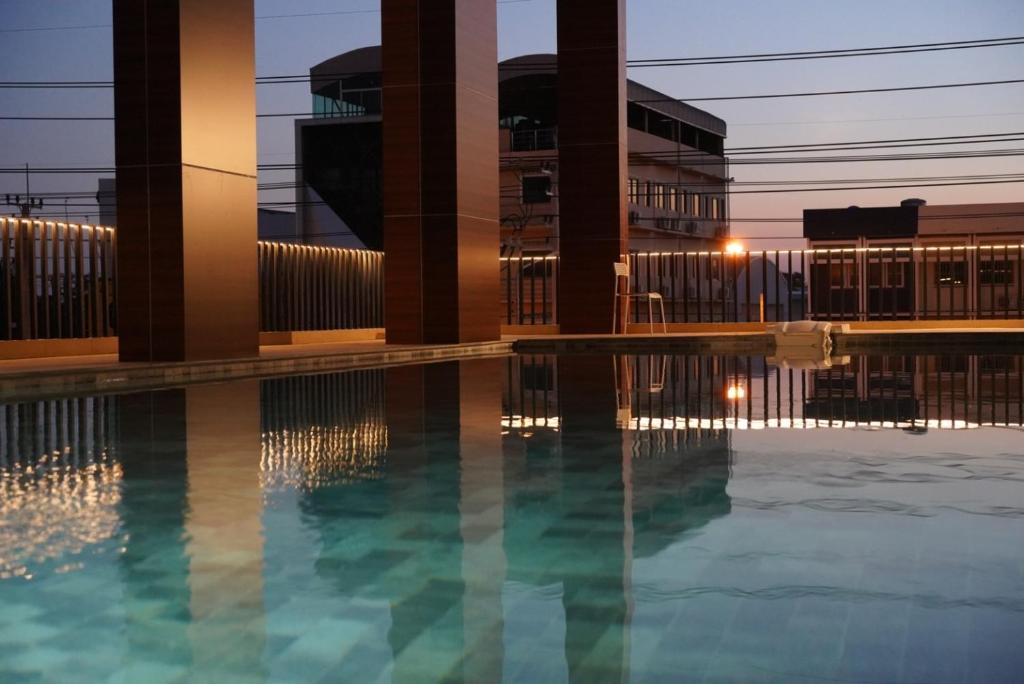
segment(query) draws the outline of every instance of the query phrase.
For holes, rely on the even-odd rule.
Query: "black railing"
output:
[[[631,293],[657,292],[663,297],[667,323],[779,322],[809,319],[828,321],[1024,319],[1024,244],[987,246],[859,248],[841,249],[677,252],[642,252],[629,254]],[[540,268],[541,256],[502,260],[503,323],[525,325],[557,322],[558,257],[548,257]],[[647,306],[632,307],[632,323],[647,323]],[[660,312],[655,308],[655,319],[660,323]]]
[[[523,130],[511,130],[511,151],[516,152],[524,152],[544,150],[551,150],[557,148],[557,128],[547,128]]]
[[[544,325],[557,323],[557,288],[559,261],[556,257],[516,257],[500,258],[500,295],[503,312],[502,323],[509,325]]]
[[[658,355],[621,356],[607,359],[608,378],[615,377],[614,392],[618,403],[616,419],[620,428],[643,431],[680,431],[841,428],[871,427],[920,431],[932,429],[967,429],[985,426],[1024,427],[1024,355],[907,355],[832,358],[830,367],[798,370],[762,356]],[[503,425],[508,430],[560,429],[558,370],[558,356],[528,355],[508,358],[503,403]]]

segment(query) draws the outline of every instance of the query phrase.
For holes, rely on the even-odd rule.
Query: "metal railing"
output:
[[[0,218],[0,340],[92,338],[116,335],[116,231],[112,228],[17,219]],[[258,243],[260,318],[261,332],[377,328],[383,327],[383,254],[379,252],[265,242]]]
[[[873,320],[896,319],[916,320],[1024,318],[1024,245],[908,246],[810,250],[808,279],[810,284],[811,317],[826,320]]]
[[[504,257],[500,259],[500,295],[502,310],[502,323],[509,325],[542,325],[557,323],[557,288],[559,259],[553,256],[540,257]]]
[[[370,251],[260,242],[258,248],[261,331],[301,331],[370,328],[383,328],[383,253]]]
[[[631,290],[635,293],[656,292],[663,296],[667,323],[777,322],[806,319],[829,320],[1024,319],[1024,244],[987,246],[889,247],[743,251],[643,252],[629,254]],[[104,337],[116,335],[116,235],[112,228],[0,218],[0,340]],[[267,332],[383,328],[384,291],[383,252],[265,242],[258,243],[260,329]],[[555,256],[500,257],[500,318],[505,325],[557,325],[560,260]],[[632,323],[647,323],[648,307],[632,307]]]
[[[929,247],[881,247],[837,249],[674,252],[642,252],[629,254],[631,292],[657,292],[664,298],[666,319],[670,323],[775,322],[809,319],[831,321],[1024,319],[1024,244],[1009,245]],[[558,257],[516,257],[501,260],[502,322],[521,325],[557,323],[557,295],[559,264]],[[632,307],[632,323],[647,323],[647,307]]]
[[[557,128],[540,128],[542,129],[522,130],[511,130],[511,151],[516,152],[548,150],[557,149]]]
[[[0,218],[0,339],[84,338],[110,336],[115,328],[116,275],[114,230],[102,227]]]

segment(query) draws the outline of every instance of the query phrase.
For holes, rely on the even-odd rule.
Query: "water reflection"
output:
[[[921,432],[930,429],[960,429],[987,426],[1024,427],[1024,357],[1012,355],[912,355],[833,358],[823,367],[799,368],[782,360],[760,357],[655,355],[621,357],[614,361],[615,391],[619,404],[616,421],[622,428],[637,431],[789,428],[793,429],[879,427]],[[507,377],[519,381],[506,383],[504,426],[522,434],[560,427],[555,369],[566,357],[526,356],[508,359]]]
[[[1015,624],[1023,589],[1009,580],[1019,556],[994,545],[1008,534],[1015,515],[1002,502],[1021,479],[1012,456],[976,464],[966,457],[902,463],[896,458],[795,461],[760,442],[752,459],[738,429],[833,427],[918,430],[1021,424],[1020,357],[895,357],[838,359],[832,367],[800,369],[753,357],[582,356],[518,357],[192,387],[161,392],[4,406],[0,418],[0,638],[19,647],[0,656],[0,680],[46,671],[54,679],[149,679],[394,681],[522,681],[621,682],[721,667],[773,666],[805,676],[852,676],[843,660],[798,668],[777,661],[801,632],[774,628],[798,618],[828,631],[857,612],[848,606],[927,603],[977,619]],[[886,576],[900,547],[868,532],[880,523],[923,539],[919,520],[933,518],[946,537],[969,539],[987,562],[952,568],[994,594],[978,601],[945,596],[946,586],[901,567],[892,576],[914,578],[913,589],[863,586]],[[96,646],[82,656],[71,637],[87,629]],[[845,493],[864,486],[884,489],[887,499]],[[912,550],[932,568],[947,565],[926,549]],[[985,666],[1017,664],[1002,651]],[[965,472],[971,488],[948,493]],[[808,533],[825,529],[836,547]],[[880,540],[886,552],[862,551]]]
[[[119,523],[117,509],[121,494],[118,485],[123,477],[122,466],[111,453],[111,436],[114,418],[112,397],[44,401],[28,404],[0,406],[0,580],[16,577],[31,579],[34,567],[80,553],[115,536]],[[75,562],[55,566],[55,572],[75,570]]]

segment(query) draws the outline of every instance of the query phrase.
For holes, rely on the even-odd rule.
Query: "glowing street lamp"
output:
[[[743,243],[737,240],[733,240],[726,244],[725,251],[727,254],[736,255],[743,253],[745,251]]]

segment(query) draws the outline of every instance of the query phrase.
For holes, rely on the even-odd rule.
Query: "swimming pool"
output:
[[[836,359],[831,367],[803,368],[761,357],[572,355],[503,358],[194,386],[149,393],[48,399],[0,408],[0,681],[463,682],[1011,682],[1024,677],[1024,457],[1021,356],[885,356]]]

